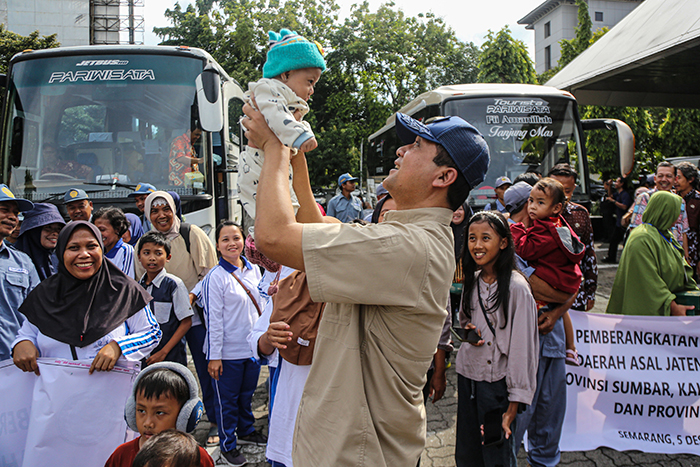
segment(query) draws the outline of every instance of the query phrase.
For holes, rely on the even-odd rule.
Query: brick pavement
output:
[[[447,371],[447,386],[443,399],[434,404],[429,402],[427,406],[427,436],[426,447],[421,460],[421,467],[454,467],[454,455],[457,403],[457,376],[453,364]],[[700,467],[700,457],[686,454],[678,455],[651,454],[634,451],[620,452],[607,448],[600,448],[592,451],[580,452],[563,452],[560,465],[575,467],[624,467],[629,466],[652,467]],[[265,386],[267,375],[267,367],[262,368],[259,385],[254,396],[253,406],[257,427],[267,434],[267,392]],[[265,447],[242,446],[241,450],[248,459],[248,467],[270,467],[265,460]],[[209,423],[205,420],[199,425],[194,434],[200,443],[204,444],[209,428]],[[226,465],[223,461],[217,462],[219,455],[218,448],[207,448],[217,465]],[[521,449],[518,458],[518,467],[526,467],[525,452]],[[456,353],[452,353],[453,363]]]

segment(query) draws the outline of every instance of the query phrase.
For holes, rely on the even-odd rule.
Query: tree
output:
[[[663,122],[659,127],[658,134],[660,142],[659,152],[665,157],[700,155],[700,110],[696,109],[667,109],[666,115]]]
[[[592,44],[592,24],[586,0],[576,0],[576,4],[578,8],[578,24],[575,30],[575,37],[569,40],[564,39],[560,41],[561,51],[561,57],[558,62],[558,67],[561,69],[569,63]]]
[[[332,40],[336,62],[346,74],[356,77],[358,88],[370,87],[376,90],[378,98],[388,103],[390,111],[396,111],[417,95],[438,86],[458,82],[474,82],[476,63],[474,59],[476,48],[472,43],[465,44],[458,40],[453,30],[446,25],[442,19],[430,13],[411,17],[406,16],[403,11],[394,9],[394,3],[382,4],[375,13],[370,11],[367,1],[362,4],[353,6],[350,16],[338,30]]]
[[[523,42],[512,37],[509,27],[505,26],[497,33],[491,31],[486,35],[487,39],[482,47],[479,59],[479,71],[478,78],[479,82],[492,83],[524,83],[533,84],[537,83],[537,78],[532,61]]]
[[[0,24],[0,57],[2,57],[2,61],[0,64],[0,73],[7,73],[10,60],[15,54],[28,49],[35,50],[50,48],[59,47],[60,43],[56,40],[57,34],[39,37],[39,32],[35,31],[29,34],[29,36],[23,36],[7,30],[4,24]]]

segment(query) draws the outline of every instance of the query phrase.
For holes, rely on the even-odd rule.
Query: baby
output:
[[[560,214],[566,200],[564,189],[560,182],[551,178],[545,178],[536,183],[530,192],[528,210],[531,226],[526,229],[521,222],[511,226],[517,254],[536,270],[534,274],[554,288],[573,295],[578,292],[582,278],[582,274],[578,264],[585,254],[585,246],[576,235]],[[573,327],[568,312],[563,315],[567,350],[566,362],[573,365],[578,365],[578,355],[575,348]],[[550,304],[538,302],[538,310]]]
[[[294,32],[284,28],[279,33],[269,32],[271,47],[267,54],[267,60],[263,68],[263,79],[249,84],[249,97],[253,97],[258,110],[263,114],[270,127],[284,145],[290,148],[295,155],[297,151],[307,152],[317,148],[317,141],[308,123],[301,119],[310,111],[307,103],[314,91],[314,87],[326,67],[322,47],[316,42],[311,42]],[[241,154],[241,160],[239,168],[238,187],[242,204],[247,213],[254,219],[256,193],[265,153],[260,149],[247,146]],[[291,185],[292,175],[290,167],[290,191],[295,211],[299,206]]]

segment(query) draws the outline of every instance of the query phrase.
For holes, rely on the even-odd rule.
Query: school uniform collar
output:
[[[154,285],[156,288],[160,288],[162,281],[165,279],[167,272],[165,268],[163,268],[157,275],[150,284],[146,286],[145,280],[146,282],[147,275],[146,273],[144,274],[139,282],[139,284],[143,286],[145,288],[149,286],[150,285]]]
[[[219,265],[227,272],[232,273],[240,268],[226,261],[222,256],[219,261]],[[240,256],[243,263],[243,267],[248,269],[252,269],[252,266],[244,256]]]
[[[114,258],[118,251],[121,247],[124,244],[123,239],[119,238],[114,247],[105,255],[109,258]]]

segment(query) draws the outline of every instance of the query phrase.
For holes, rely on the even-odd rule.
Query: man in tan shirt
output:
[[[327,303],[318,333],[313,362],[300,404],[294,438],[293,464],[303,467],[369,466],[376,467],[412,466],[417,463],[425,444],[425,412],[421,392],[444,322],[450,284],[454,270],[453,240],[450,228],[451,212],[463,203],[471,188],[481,183],[489,165],[488,147],[477,129],[457,117],[439,119],[427,126],[405,115],[397,113],[397,133],[404,145],[397,150],[396,168],[383,183],[396,202],[398,211],[389,212],[384,223],[365,226],[324,222],[315,205],[310,187],[297,191],[300,207],[295,220],[288,188],[290,153],[273,135],[258,112],[245,105],[247,137],[264,150],[266,155],[258,189],[258,214],[256,218],[256,246],[270,259],[306,272],[312,300]],[[359,264],[363,272],[350,279],[342,264]],[[299,170],[297,155],[292,161],[295,177]]]

